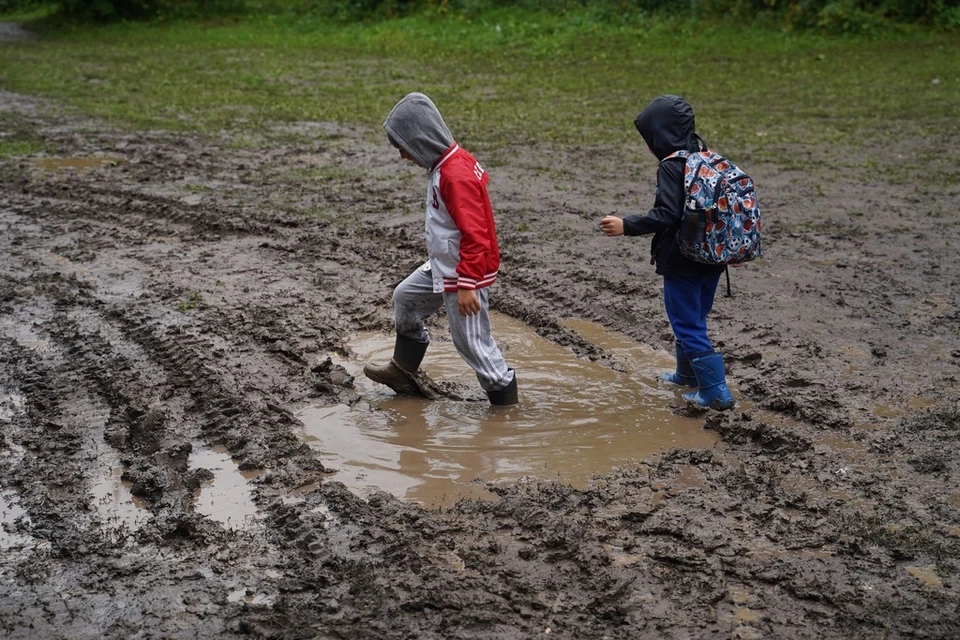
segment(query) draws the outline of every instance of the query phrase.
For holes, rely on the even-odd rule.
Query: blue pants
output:
[[[719,275],[700,278],[689,278],[673,276],[664,276],[664,303],[666,312],[675,337],[688,358],[713,351],[713,346],[708,336],[706,320],[709,313],[712,308],[716,291],[720,279]]]

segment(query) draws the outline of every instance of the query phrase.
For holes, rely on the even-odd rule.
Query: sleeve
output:
[[[489,253],[491,249],[487,217],[487,198],[485,188],[481,181],[474,179],[454,179],[449,181],[442,181],[440,187],[441,195],[452,218],[461,233],[460,248],[460,260],[457,267],[458,287],[462,289],[475,289],[477,283],[485,277]]]
[[[659,232],[679,224],[682,219],[682,213],[685,205],[684,174],[685,161],[681,158],[677,158],[666,161],[659,166],[657,174],[657,190],[654,206],[644,215],[633,215],[624,217],[624,235],[641,235]]]

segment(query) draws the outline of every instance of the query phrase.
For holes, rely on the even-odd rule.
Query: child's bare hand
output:
[[[623,235],[623,220],[618,217],[608,215],[601,220],[600,226],[605,235],[610,236],[616,236]]]
[[[462,316],[472,316],[478,314],[481,308],[480,302],[475,290],[465,289],[458,289],[458,303],[459,311]]]

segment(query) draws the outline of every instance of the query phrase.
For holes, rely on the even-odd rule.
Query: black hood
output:
[[[682,98],[672,95],[663,95],[653,100],[634,120],[636,128],[659,160],[678,150],[698,151],[702,141],[695,132],[695,120],[692,107]]]

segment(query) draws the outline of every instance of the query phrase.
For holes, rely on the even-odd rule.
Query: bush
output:
[[[863,32],[890,23],[918,23],[948,28],[960,28],[960,0],[285,0],[60,0],[61,15],[71,20],[98,21],[176,17],[211,17],[247,13],[286,14],[352,21],[393,18],[419,11],[473,15],[492,10],[513,8],[554,13],[587,12],[603,21],[617,22],[641,15],[679,15],[708,20],[729,18],[745,22],[779,23],[787,29],[816,29],[833,32]],[[38,0],[0,0],[0,9],[41,4]]]
[[[48,3],[41,0],[0,0],[0,14],[9,14],[30,11]]]
[[[246,11],[246,0],[61,0],[58,14],[66,19],[82,22],[107,22],[121,20],[149,20],[161,18],[186,17],[212,17],[238,14]]]

